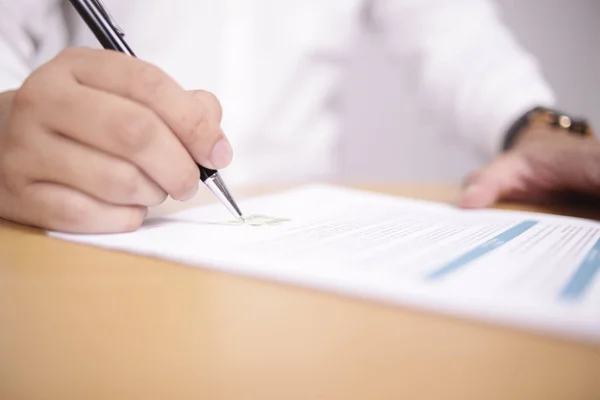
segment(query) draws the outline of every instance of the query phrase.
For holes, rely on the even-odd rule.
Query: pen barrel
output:
[[[89,2],[82,0],[71,0],[69,1],[93,33],[102,46],[106,49],[118,51],[135,57],[134,53],[114,27],[110,23],[100,12],[89,4]]]

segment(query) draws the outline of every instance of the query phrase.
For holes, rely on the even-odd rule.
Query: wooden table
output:
[[[181,266],[156,260],[52,240],[37,231],[0,223],[0,399],[347,399],[600,399],[600,348],[491,326],[272,283]],[[381,188],[386,192],[443,201],[454,201],[456,188],[426,187]],[[568,214],[574,211],[562,208],[550,210]]]

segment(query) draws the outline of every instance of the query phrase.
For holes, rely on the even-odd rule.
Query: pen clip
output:
[[[96,5],[98,9],[113,27],[121,37],[125,37],[125,32],[121,29],[112,16],[108,11],[106,7],[101,0],[92,0],[92,2]]]

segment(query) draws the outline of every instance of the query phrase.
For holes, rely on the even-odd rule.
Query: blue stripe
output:
[[[588,253],[560,294],[563,299],[576,299],[583,295],[600,270],[600,239],[598,239],[592,248]]]
[[[470,263],[480,257],[507,243],[511,240],[519,236],[537,224],[539,221],[524,221],[503,232],[498,235],[441,267],[427,275],[427,280],[435,280],[443,277]]]

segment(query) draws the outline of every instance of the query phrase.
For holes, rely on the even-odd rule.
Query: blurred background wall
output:
[[[591,118],[597,132],[600,131],[600,79],[598,75],[600,71],[600,0],[496,0],[500,5],[508,23],[513,29],[523,44],[527,47],[540,59],[545,75],[553,86],[558,96],[559,106],[576,113],[583,113]]]
[[[410,78],[397,73],[399,67],[385,51],[380,37],[374,33],[361,38],[349,60],[340,101],[340,108],[343,115],[343,135],[338,145],[336,180],[362,180],[372,182],[408,181],[455,182],[487,161],[470,149],[469,144],[449,135],[439,135],[445,128],[423,115],[410,100]],[[588,116],[600,132],[600,43],[600,0],[497,0],[504,20],[514,31],[518,40],[540,60],[543,72],[557,94],[559,107],[567,111]],[[432,149],[430,159],[397,157],[397,149],[406,147]],[[365,156],[374,152],[365,149],[377,146],[377,157]],[[415,118],[406,118],[406,112],[397,113],[398,108],[407,111]]]

